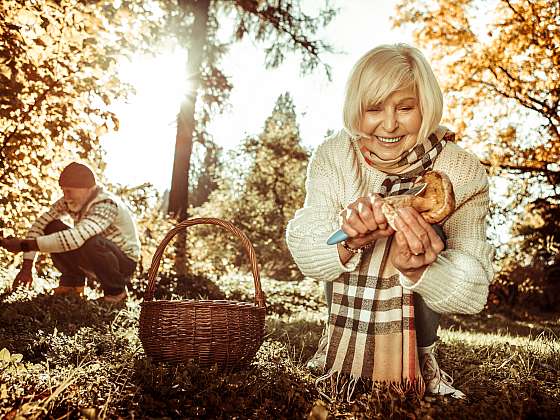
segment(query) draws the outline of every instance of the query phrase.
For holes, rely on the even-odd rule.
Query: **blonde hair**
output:
[[[365,133],[361,132],[360,125],[364,113],[368,106],[381,103],[396,91],[411,88],[419,99],[420,110],[422,117],[422,123],[418,135],[418,140],[422,141],[437,128],[441,120],[443,107],[443,98],[441,89],[429,64],[423,54],[418,49],[406,44],[396,44],[392,45],[381,45],[371,50],[361,57],[352,69],[347,82],[343,113],[344,128],[352,137],[370,137]]]

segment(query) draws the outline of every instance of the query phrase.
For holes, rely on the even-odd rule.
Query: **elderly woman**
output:
[[[311,362],[320,361],[326,372],[319,380],[343,376],[349,399],[359,377],[413,388],[418,391],[463,398],[464,394],[453,387],[451,377],[441,370],[435,357],[435,346],[440,315],[446,313],[475,314],[484,308],[492,275],[493,248],[487,242],[485,220],[489,206],[488,183],[485,171],[477,158],[454,143],[454,133],[439,125],[443,106],[442,92],[428,63],[419,50],[407,45],[381,45],[366,53],[354,66],[348,79],[343,114],[344,130],[326,139],[314,152],[308,168],[305,203],[287,226],[287,244],[303,275],[324,281],[329,314],[328,324],[318,350]],[[455,211],[439,226],[428,224],[413,207],[401,208],[391,228],[382,210],[380,197],[401,194],[413,185],[428,169],[443,172],[451,181],[455,194]],[[336,229],[342,229],[349,238],[336,245],[328,245],[327,240]]]

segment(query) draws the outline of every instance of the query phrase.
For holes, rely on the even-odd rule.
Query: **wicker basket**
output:
[[[245,234],[229,222],[213,218],[200,218],[183,221],[169,231],[155,252],[149,272],[149,282],[141,308],[139,323],[139,336],[146,354],[155,361],[160,361],[177,363],[193,360],[201,366],[207,367],[216,364],[221,369],[233,369],[246,366],[252,359],[263,342],[266,306],[265,299],[261,286],[254,248]],[[154,301],[155,281],[161,258],[165,248],[170,241],[180,230],[198,224],[212,224],[220,226],[236,235],[241,241],[249,257],[255,286],[255,303],[220,300],[186,300],[176,301],[164,300]]]

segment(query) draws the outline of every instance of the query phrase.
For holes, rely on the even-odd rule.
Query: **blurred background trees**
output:
[[[414,28],[414,35],[419,47],[428,51],[434,68],[445,92],[450,125],[458,130],[458,138],[481,156],[491,175],[493,184],[492,230],[498,249],[500,274],[497,279],[499,293],[507,294],[507,300],[532,295],[531,299],[546,301],[552,293],[552,284],[560,284],[560,279],[554,270],[559,264],[560,237],[558,233],[560,193],[560,66],[560,3],[541,0],[496,0],[489,2],[470,0],[449,1],[405,0],[398,3],[395,24]],[[511,241],[502,240],[512,234]]]
[[[270,116],[265,120],[263,132],[257,137],[249,137],[242,141],[241,146],[236,150],[231,152],[217,182],[218,187],[210,196],[208,202],[195,210],[197,216],[216,217],[231,221],[249,235],[266,274],[280,279],[294,279],[299,276],[299,272],[287,248],[285,241],[285,227],[297,209],[303,205],[304,197],[304,187],[307,164],[310,154],[301,144],[295,109],[292,99],[286,92],[278,98]],[[200,228],[197,243],[191,249],[198,254],[197,259],[204,260],[211,260],[216,267],[239,266],[245,261],[243,247],[230,234],[215,227]]]
[[[206,126],[212,115],[223,110],[231,87],[227,77],[219,68],[219,60],[227,50],[229,44],[240,41],[246,37],[250,36],[260,43],[265,52],[265,68],[274,68],[280,65],[288,53],[299,53],[301,57],[301,69],[303,73],[311,71],[321,64],[328,75],[330,67],[321,62],[320,55],[330,49],[329,45],[312,37],[323,26],[327,25],[335,15],[335,10],[325,5],[319,12],[317,17],[312,17],[302,12],[298,2],[270,2],[255,0],[180,0],[176,2],[162,2],[161,7],[166,10],[165,18],[169,32],[176,34],[183,45],[189,45],[189,54],[187,75],[191,89],[187,92],[177,118],[177,134],[173,175],[169,201],[169,212],[176,215],[180,219],[185,218],[189,204],[188,194],[190,163],[193,146],[193,137],[201,146],[212,140],[206,130]],[[220,41],[217,33],[220,28],[218,18],[228,16],[234,20],[233,31],[228,42]]]
[[[297,2],[269,2],[252,0],[215,1],[205,0],[179,0],[176,2],[162,2],[162,7],[167,10],[165,17],[171,33],[176,33],[181,44],[189,45],[187,74],[190,90],[186,94],[177,116],[177,130],[171,188],[169,194],[168,212],[180,221],[187,217],[189,205],[189,191],[194,138],[201,145],[208,148],[209,159],[205,159],[205,164],[209,163],[216,148],[205,128],[212,114],[222,111],[231,88],[228,78],[219,68],[219,60],[227,49],[227,44],[218,40],[218,18],[228,15],[235,20],[230,42],[240,41],[249,34],[264,45],[266,54],[264,66],[272,69],[282,63],[287,52],[299,52],[302,57],[301,67],[304,72],[312,70],[320,63],[320,54],[330,49],[323,41],[311,39],[319,28],[327,24],[335,15],[335,11],[327,6],[314,18],[302,12]],[[175,270],[183,275],[187,270],[186,232],[180,232],[177,237]],[[329,67],[324,65],[328,73]]]

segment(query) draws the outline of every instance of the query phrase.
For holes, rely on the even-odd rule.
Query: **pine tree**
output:
[[[219,181],[220,188],[212,194],[207,204],[197,210],[198,214],[214,215],[231,221],[246,233],[257,250],[260,265],[267,274],[283,279],[297,278],[299,272],[292,259],[285,242],[285,227],[297,209],[303,205],[305,191],[304,186],[309,153],[301,144],[294,104],[290,95],[286,93],[278,98],[271,114],[265,122],[263,131],[259,136],[246,138],[232,160],[234,166],[226,167],[227,171]],[[211,259],[217,264],[224,253],[236,257],[233,261],[235,265],[241,265],[243,252],[241,247],[220,234],[215,235],[205,231],[202,236],[211,238],[208,243],[209,252],[220,253]]]

